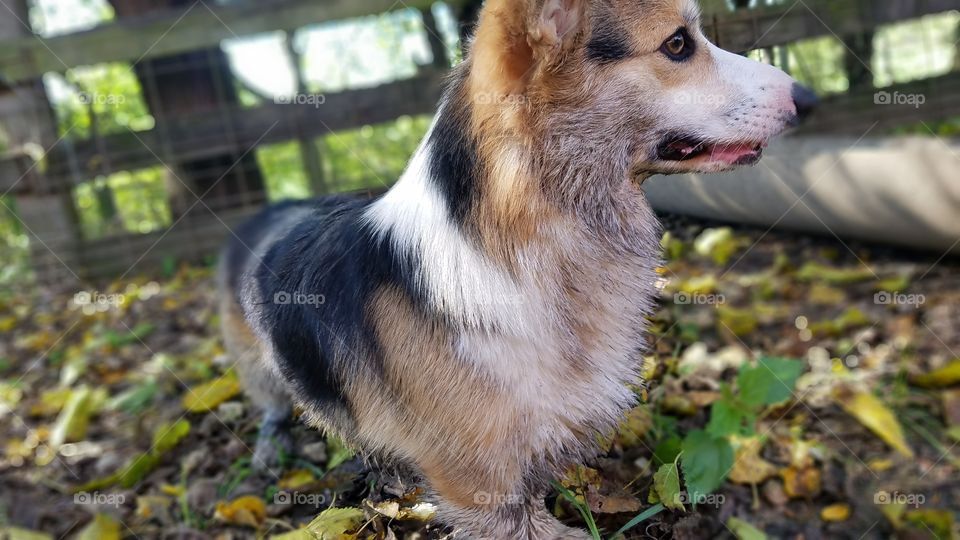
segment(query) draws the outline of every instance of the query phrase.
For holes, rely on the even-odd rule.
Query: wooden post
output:
[[[73,202],[71,185],[59,179],[46,177],[39,171],[43,168],[35,160],[44,160],[47,153],[60,142],[55,121],[42,82],[38,79],[6,86],[0,84],[0,129],[6,142],[6,148],[0,149],[0,154],[15,165],[4,170],[3,192],[13,195],[15,213],[29,239],[31,263],[39,283],[75,289],[79,282],[77,245],[80,237],[79,226]],[[28,19],[27,0],[14,0],[7,3],[13,14],[0,18],[0,40],[28,36],[33,32],[26,26]]]

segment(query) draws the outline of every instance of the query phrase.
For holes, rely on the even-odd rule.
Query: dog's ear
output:
[[[584,12],[585,6],[585,0],[540,0],[533,2],[536,8],[529,32],[532,46],[542,46],[553,49],[559,48],[564,49],[571,43],[580,31],[586,16]]]

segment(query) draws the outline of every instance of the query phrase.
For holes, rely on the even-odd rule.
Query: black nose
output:
[[[792,96],[796,107],[797,115],[801,120],[808,116],[816,107],[819,103],[819,99],[812,90],[800,84],[795,83],[792,88]]]

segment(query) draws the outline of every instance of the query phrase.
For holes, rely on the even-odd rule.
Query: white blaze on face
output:
[[[700,48],[697,54],[709,55],[709,70],[697,69],[688,82],[676,88],[668,90],[663,109],[666,113],[665,121],[677,132],[694,135],[710,141],[725,142],[763,142],[780,133],[797,113],[793,98],[794,80],[780,69],[731,53],[704,40],[699,42]]]

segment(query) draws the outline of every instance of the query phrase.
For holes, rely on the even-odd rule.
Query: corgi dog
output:
[[[267,463],[296,405],[307,423],[344,439],[367,455],[383,457],[413,472],[437,507],[437,519],[463,538],[540,540],[589,537],[586,532],[565,526],[543,507],[552,481],[570,467],[597,456],[599,440],[616,429],[623,413],[636,404],[646,326],[654,304],[660,252],[658,222],[640,186],[650,175],[722,171],[758,162],[764,146],[812,108],[815,97],[780,70],[719,49],[700,32],[698,6],[691,0],[486,0],[467,58],[453,71],[433,125],[398,182],[380,198],[329,197],[272,206],[239,229],[222,257],[220,276],[224,338],[250,397],[265,413],[255,459]]]

